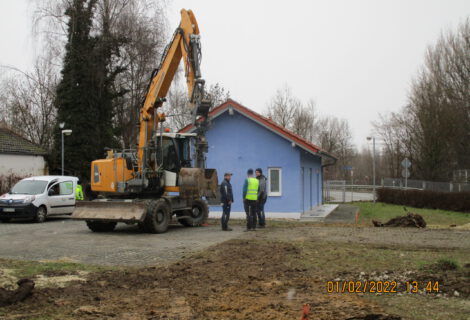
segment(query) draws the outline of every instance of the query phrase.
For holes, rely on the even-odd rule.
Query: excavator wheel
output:
[[[151,233],[163,233],[167,231],[171,218],[170,212],[170,208],[167,202],[163,199],[159,199],[150,201],[147,205],[147,213],[143,223],[143,227],[146,232]]]
[[[117,223],[115,222],[110,222],[91,220],[86,220],[86,225],[87,223],[88,228],[94,232],[109,232],[113,231]]]
[[[192,210],[188,212],[184,212],[189,216],[191,216],[191,218],[179,219],[179,221],[182,225],[187,227],[194,226],[199,226],[203,224],[207,221],[209,209],[207,203],[201,200],[195,200],[193,203]]]

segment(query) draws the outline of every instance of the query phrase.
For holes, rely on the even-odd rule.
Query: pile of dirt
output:
[[[372,220],[373,225],[376,227],[405,227],[424,228],[426,227],[426,223],[424,219],[421,215],[412,213],[408,213],[404,216],[402,216],[396,217],[392,219],[385,223],[376,220]]]
[[[17,282],[18,288],[14,290],[8,290],[0,287],[0,307],[11,305],[24,300],[29,296],[30,296],[34,288],[35,282],[29,279],[21,279]]]
[[[325,289],[326,280],[320,270],[308,270],[302,267],[300,250],[292,244],[284,242],[245,240],[230,240],[207,250],[166,267],[150,267],[134,270],[110,271],[88,275],[87,283],[77,282],[65,288],[47,288],[35,290],[34,296],[15,306],[6,307],[5,312],[12,319],[27,314],[47,316],[53,314],[55,318],[88,319],[105,318],[130,319],[240,319],[296,319],[300,317],[303,304],[308,303],[311,307],[310,316],[314,319],[345,319],[353,317],[364,317],[370,314],[380,314],[382,309],[356,295],[344,294],[326,294]]]

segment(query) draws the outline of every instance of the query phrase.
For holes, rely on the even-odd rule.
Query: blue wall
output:
[[[214,119],[206,135],[209,145],[209,151],[207,155],[207,168],[216,168],[219,176],[219,184],[223,179],[223,173],[228,171],[233,173],[232,180],[235,201],[232,207],[232,211],[243,211],[242,198],[242,189],[248,168],[263,168],[263,174],[268,177],[268,167],[282,167],[282,196],[277,197],[269,196],[265,208],[265,212],[302,212],[301,185],[299,181],[300,164],[301,160],[299,147],[292,147],[290,142],[234,110],[234,114],[232,116],[227,112]],[[217,207],[210,210],[219,211]]]
[[[302,205],[302,211],[306,211],[311,209],[316,206],[321,204],[322,200],[322,189],[321,162],[321,158],[313,155],[303,150],[300,151],[301,155],[300,172],[300,181],[302,192],[302,197],[301,201]]]

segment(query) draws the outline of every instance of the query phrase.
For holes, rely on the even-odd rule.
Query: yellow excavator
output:
[[[198,24],[192,11],[182,9],[181,14],[181,21],[170,42],[165,49],[159,67],[153,72],[139,117],[139,135],[136,149],[122,150],[108,150],[106,159],[95,160],[91,164],[91,189],[101,195],[98,199],[91,201],[79,201],[71,218],[86,221],[87,226],[94,232],[113,231],[118,221],[130,224],[138,224],[142,231],[153,233],[162,233],[166,231],[170,222],[174,218],[184,226],[195,226],[203,224],[208,216],[208,206],[206,200],[215,199],[217,194],[217,170],[205,168],[205,156],[208,146],[205,136],[208,124],[208,113],[212,105],[210,100],[205,99],[204,84],[200,70],[201,48]],[[162,124],[165,120],[165,114],[157,112],[164,102],[181,59],[183,59],[189,99],[188,107],[191,111],[193,124],[197,127],[197,133],[187,134],[164,132]]]

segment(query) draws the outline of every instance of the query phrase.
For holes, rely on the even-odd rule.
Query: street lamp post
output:
[[[61,151],[61,174],[63,177],[64,173],[64,135],[69,135],[73,132],[72,131],[71,129],[65,129],[61,130],[62,146]],[[62,123],[61,126],[62,127],[63,127]]]
[[[367,140],[372,140],[373,144],[373,199],[374,205],[376,202],[376,182],[375,157],[375,137],[367,137]]]

